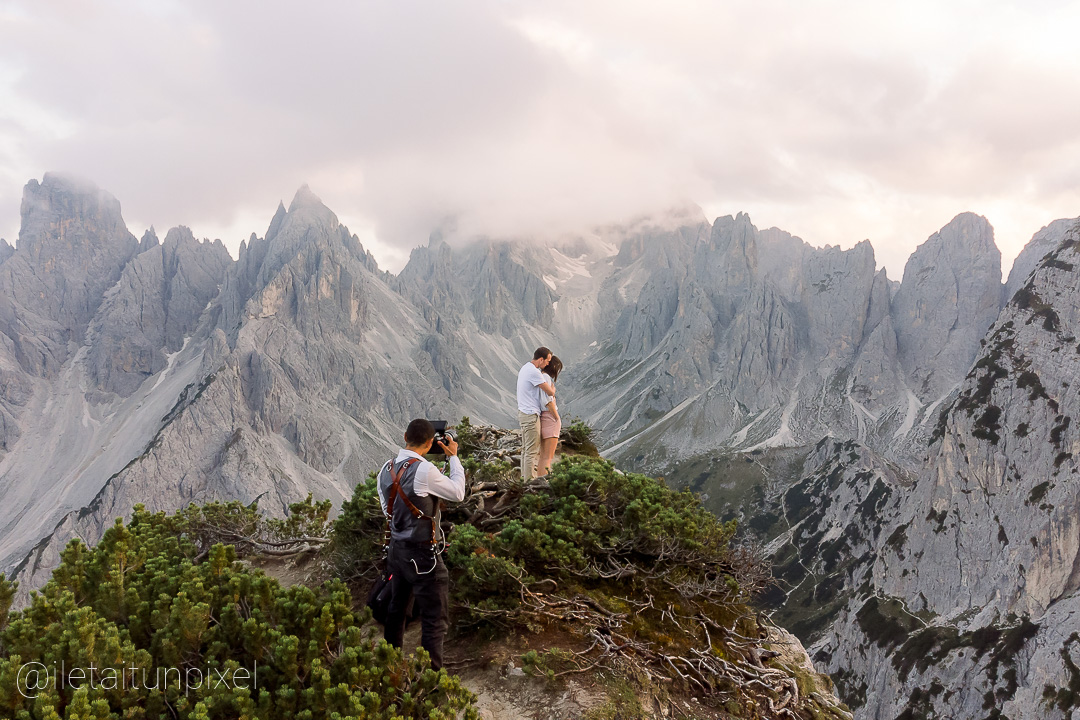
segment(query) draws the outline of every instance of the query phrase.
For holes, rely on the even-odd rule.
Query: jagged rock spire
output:
[[[891,304],[901,362],[914,381],[913,390],[925,401],[934,401],[964,377],[978,351],[980,340],[1001,309],[1001,255],[994,241],[993,229],[985,218],[971,213],[962,213],[918,247],[907,262],[901,286]]]

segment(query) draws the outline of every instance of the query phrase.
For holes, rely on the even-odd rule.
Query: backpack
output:
[[[368,595],[366,604],[371,611],[373,619],[380,624],[385,625],[388,615],[392,598],[392,585],[390,581],[392,576],[385,567],[377,578]]]

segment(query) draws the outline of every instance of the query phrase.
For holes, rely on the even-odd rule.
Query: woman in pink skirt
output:
[[[555,398],[546,394],[539,389],[542,411],[540,418],[540,455],[537,473],[538,477],[545,475],[550,471],[561,430],[561,419],[559,415]],[[554,384],[563,366],[562,362],[558,357],[553,355],[544,372],[550,382]]]

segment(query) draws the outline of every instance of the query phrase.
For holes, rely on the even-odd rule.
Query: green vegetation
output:
[[[856,442],[822,439],[815,448],[829,459],[808,474],[802,464],[784,467],[785,474],[802,476],[795,484],[778,490],[775,497],[766,496],[761,480],[743,503],[743,512],[751,517],[749,527],[765,527],[756,535],[764,541],[786,535],[772,556],[773,570],[778,584],[759,600],[772,614],[772,619],[808,644],[815,641],[844,608],[855,593],[859,580],[872,561],[871,552],[881,530],[881,518],[892,494],[889,484],[862,465]],[[839,516],[845,520],[840,532],[834,532],[834,522]],[[836,507],[841,498],[850,498],[843,507]]]
[[[900,601],[892,598],[881,598],[871,595],[856,614],[856,619],[865,636],[880,647],[891,649],[907,641],[908,637],[919,628],[924,625],[904,608]]]
[[[724,521],[735,519],[740,521],[740,531],[750,531],[755,538],[761,540],[775,536],[780,518],[764,493],[767,476],[761,465],[753,457],[739,453],[715,455],[704,455],[674,464],[669,470],[668,479],[675,488],[700,493],[703,505]]]
[[[1012,301],[1019,309],[1032,311],[1032,317],[1028,319],[1029,323],[1038,318],[1043,318],[1043,328],[1049,332],[1056,332],[1060,325],[1060,318],[1051,306],[1043,300],[1034,290],[1033,284],[1030,280],[1029,283],[1014,294]]]
[[[948,416],[955,410],[964,411],[968,417],[974,417],[977,411],[980,416],[974,421],[973,435],[996,444],[1000,438],[998,433],[1001,410],[990,403],[991,394],[998,380],[1008,378],[1009,370],[1001,363],[1006,356],[1016,365],[1015,351],[1014,322],[1008,321],[996,328],[984,345],[983,354],[967,376],[968,380],[977,379],[974,387],[967,387],[960,393],[955,401],[941,410],[934,430],[931,436],[931,444],[945,437]]]
[[[1027,390],[1030,402],[1042,399],[1053,412],[1058,412],[1058,402],[1052,398],[1036,372],[1031,369],[1031,363],[1018,348],[1015,338],[1015,323],[1011,320],[996,327],[988,338],[981,342],[984,352],[967,377],[976,384],[964,388],[954,403],[941,411],[930,442],[935,442],[943,438],[947,427],[947,419],[953,410],[962,410],[974,420],[972,434],[993,444],[999,443],[1001,409],[990,403],[992,393],[997,382],[1013,375],[1017,389]],[[1075,342],[1075,336],[1061,334],[1061,320],[1054,308],[1039,295],[1031,278],[1026,285],[1015,292],[1009,303],[1019,310],[1029,313],[1025,324],[1041,321],[1042,330],[1055,334],[1059,344],[1052,352],[1058,351],[1067,344]],[[1043,258],[1043,266],[1072,272],[1073,264],[1059,259],[1060,254],[1069,247],[1067,242]],[[1028,423],[1020,423],[1015,432],[1018,437],[1028,436]],[[1070,456],[1059,455],[1058,466]],[[1060,450],[1060,443],[1053,441]],[[1080,344],[1075,349],[1080,353]]]
[[[847,669],[839,669],[834,675],[838,693],[852,709],[857,709],[865,705],[868,686],[866,682],[858,679],[857,675],[852,671]]]
[[[945,529],[945,524],[949,514],[948,510],[936,511],[932,509],[931,510],[926,517],[926,520],[936,523],[934,530],[935,533],[942,533]]]
[[[285,520],[268,520],[252,505],[213,503],[168,515],[137,508],[127,526],[118,520],[94,549],[73,540],[50,581],[21,612],[10,613],[16,587],[0,577],[0,717],[19,718],[302,719],[475,717],[474,698],[455,676],[431,669],[424,650],[403,653],[387,646],[360,600],[378,570],[385,526],[372,473],[331,523],[329,502],[297,502]],[[544,483],[523,484],[489,428],[474,428],[465,418],[457,427],[471,489],[464,503],[452,506],[443,517],[455,525],[445,557],[452,575],[450,644],[479,648],[489,640],[514,646],[527,673],[557,683],[563,675],[594,670],[608,679],[612,702],[594,709],[595,717],[627,717],[642,690],[658,698],[694,695],[705,705],[748,717],[768,717],[772,707],[791,706],[807,717],[839,717],[827,695],[828,681],[760,657],[768,630],[752,606],[753,598],[772,583],[770,569],[754,549],[734,542],[736,523],[719,521],[692,493],[673,490],[662,481],[618,471],[609,461],[586,455],[564,455]],[[24,662],[71,668],[116,668],[129,679],[126,689],[48,684],[34,699],[21,696],[13,679]],[[244,559],[306,557],[322,584],[283,587]],[[238,677],[248,670],[258,683],[154,686],[153,677],[175,668],[177,679],[192,670]],[[567,430],[587,453],[591,430],[577,421]],[[135,688],[130,677],[145,675],[150,686]]]
[[[363,628],[367,612],[355,612],[349,591],[339,579],[313,589],[302,585],[287,587],[238,561],[238,550],[276,542],[272,539],[322,531],[330,505],[309,502],[296,504],[288,521],[264,521],[255,508],[232,503],[189,508],[174,515],[148,513],[139,505],[127,527],[118,521],[92,550],[77,540],[67,546],[49,584],[32,596],[28,609],[8,615],[14,586],[0,581],[0,715],[13,718],[193,718],[337,718],[456,717],[461,710],[474,717],[471,694],[452,676],[430,670],[425,656],[407,658],[376,638],[372,627]],[[88,675],[78,688],[53,681],[29,699],[18,692],[17,675],[26,662],[70,670],[96,668],[96,683]],[[234,538],[236,544],[215,542],[222,537]]]
[[[887,650],[900,681],[907,682],[913,669],[921,675],[936,668],[949,667],[949,655],[961,649],[973,650],[975,660],[988,656],[985,662],[986,697],[983,709],[993,710],[1014,697],[1018,687],[1016,667],[1018,653],[1040,628],[1025,618],[1010,617],[1010,625],[1001,626],[992,625],[964,632],[949,624],[933,624],[933,618],[915,618],[897,598],[871,596],[855,616],[867,640]],[[939,678],[932,677],[919,679],[904,710],[898,717],[910,720],[933,717],[933,699],[945,690]],[[1049,687],[1043,694],[1048,703],[1057,703],[1059,696],[1072,703],[1072,696]],[[837,680],[845,692],[845,697],[858,694],[861,688],[850,686],[851,678],[841,675]]]
[[[893,550],[899,557],[902,561],[904,558],[903,549],[908,539],[906,532],[909,524],[902,524],[897,526],[886,541],[885,546]]]
[[[524,580],[539,576],[604,594],[604,580],[625,577],[641,578],[647,585],[652,574],[657,592],[680,590],[685,583],[702,583],[702,592],[693,592],[686,598],[744,600],[765,581],[765,576],[739,574],[741,569],[728,545],[736,524],[723,524],[701,507],[692,494],[674,492],[661,483],[641,475],[619,473],[606,461],[576,456],[560,462],[550,479],[550,487],[521,497],[518,516],[507,521],[499,533],[485,533],[473,527],[462,527],[448,553],[448,563],[463,571],[457,589],[464,603],[482,603],[492,597],[491,563]],[[749,564],[744,571],[757,572],[758,568]],[[626,582],[612,583],[624,589]],[[662,562],[666,567],[649,567]]]
[[[1072,657],[1070,649],[1073,644],[1080,643],[1080,635],[1072,633],[1066,641],[1059,652],[1069,676],[1068,682],[1065,687],[1059,688],[1049,684],[1045,686],[1043,693],[1043,699],[1049,706],[1054,706],[1063,711],[1071,711],[1080,707],[1080,669]]]
[[[568,427],[564,427],[560,435],[560,440],[565,451],[593,457],[599,457],[599,453],[594,441],[594,430],[590,427],[580,418],[574,418]]]
[[[623,679],[614,679],[607,682],[608,701],[591,709],[586,715],[584,720],[635,720],[644,716],[644,709],[634,688],[629,682]]]
[[[482,441],[477,431],[471,423],[469,416],[464,416],[461,420],[454,428],[459,446],[458,452],[463,457],[470,456],[480,449]]]
[[[973,436],[981,439],[985,439],[996,445],[1001,438],[998,432],[1001,428],[999,421],[1002,411],[1000,407],[991,404],[985,410],[976,420],[972,432]]]
[[[544,483],[522,484],[513,467],[501,457],[497,437],[458,425],[472,492],[463,504],[451,506],[443,517],[455,525],[445,557],[452,577],[450,643],[475,644],[478,638],[521,639],[521,662],[529,674],[556,680],[572,672],[599,671],[661,696],[691,693],[721,707],[729,704],[750,717],[786,692],[762,675],[763,686],[732,675],[733,666],[761,675],[750,660],[764,633],[752,605],[753,598],[772,583],[770,570],[754,549],[733,543],[737,523],[721,521],[702,506],[696,494],[672,489],[662,481],[632,473],[622,473],[606,460],[581,454],[563,455]],[[359,486],[335,525],[334,542],[359,561],[339,571],[343,577],[368,577],[381,542],[383,529],[373,482]],[[833,711],[804,696],[799,704],[831,718]],[[622,704],[596,710],[597,717],[606,717]],[[586,440],[591,432],[583,427],[575,441]]]
[[[946,666],[948,656],[962,648],[973,649],[975,659],[990,655],[986,664],[987,696],[983,709],[994,709],[1013,697],[1018,687],[1016,676],[1016,655],[1040,627],[1025,618],[1009,626],[988,626],[962,633],[950,625],[926,625],[908,634],[902,645],[892,655],[892,663],[900,678],[906,682],[912,669],[922,674],[930,668]],[[914,693],[909,708],[912,712],[908,717],[926,717],[917,713],[927,709]],[[916,689],[916,693],[925,701],[939,683],[935,679],[927,690]],[[1002,665],[1007,669],[1001,673]]]
[[[1063,436],[1071,424],[1071,417],[1062,415],[1058,415],[1055,420],[1057,424],[1052,428],[1050,437],[1051,441],[1056,447],[1061,448]]]
[[[941,694],[945,687],[935,680],[926,691],[921,688],[914,689],[904,710],[897,718],[897,720],[929,720],[937,717],[933,712],[932,708],[933,698]]]
[[[1022,370],[1017,377],[1017,387],[1020,389],[1029,389],[1029,400],[1033,402],[1038,398],[1049,399],[1046,390],[1039,377],[1034,371],[1028,370]]]
[[[983,353],[967,376],[967,380],[975,380],[974,386],[966,385],[952,405],[942,408],[930,442],[936,442],[944,437],[949,415],[955,410],[962,410],[973,420],[972,435],[996,445],[1000,441],[1002,409],[990,401],[997,382],[1013,375],[1017,389],[1026,390],[1031,403],[1042,398],[1054,412],[1058,412],[1058,403],[1050,397],[1039,375],[1031,369],[1031,362],[1016,346],[1014,323],[1010,320],[995,328],[986,341],[982,341]],[[1056,332],[1059,324],[1059,318],[1050,306],[1044,303],[1029,286],[1018,291],[1011,300],[1020,310],[1030,310],[1034,313],[1028,322],[1042,317],[1045,330]],[[1019,437],[1025,437],[1029,431],[1028,423],[1021,423],[1014,432]]]

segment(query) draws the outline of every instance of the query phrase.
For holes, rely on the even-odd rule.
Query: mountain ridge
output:
[[[736,457],[755,468],[774,453],[806,452],[766,483],[768,493],[816,506],[818,493],[840,493],[788,534],[855,557],[837,566],[829,553],[799,560],[843,581],[834,592],[841,601],[869,581],[888,602],[911,604],[923,593],[928,612],[964,604],[943,589],[949,536],[975,554],[1000,530],[1013,544],[1025,541],[1032,516],[1068,488],[1046,483],[1045,497],[1011,519],[1001,509],[981,519],[967,536],[952,532],[944,494],[935,496],[930,518],[913,499],[951,481],[923,477],[926,466],[971,463],[970,445],[993,457],[992,437],[1010,448],[1018,444],[1012,406],[993,401],[1000,373],[1015,377],[1017,399],[1050,407],[1052,372],[1028,368],[1068,354],[1063,333],[1074,317],[1058,297],[1072,297],[1070,223],[1058,220],[1036,235],[1004,285],[990,224],[969,212],[959,215],[915,251],[899,284],[877,267],[872,245],[815,248],[779,229],[758,230],[744,213],[708,221],[689,211],[673,222],[637,224],[546,244],[487,239],[459,248],[434,235],[396,276],[387,272],[310,189],[301,188],[287,207],[280,202],[263,238],[252,234],[233,261],[218,243],[200,242],[182,228],[136,240],[122,225],[118,202],[99,190],[49,175],[28,185],[24,229],[31,241],[0,262],[0,497],[13,513],[0,529],[0,567],[17,572],[23,594],[42,583],[70,537],[93,541],[137,503],[157,512],[213,499],[255,501],[276,517],[308,493],[342,501],[392,447],[411,416],[470,416],[492,425],[514,422],[513,376],[536,345],[548,345],[570,361],[560,384],[560,408],[599,427],[606,454],[636,469],[667,469],[704,458]],[[835,672],[850,671],[849,688],[876,683],[860,711],[906,710],[883,693],[930,692],[889,671],[896,649],[868,642],[858,619],[864,605],[829,610],[830,649],[819,658]],[[1025,421],[1032,440],[1058,449],[1038,456],[1047,473],[1071,467],[1075,427],[1059,413]],[[1012,588],[1032,604],[987,600],[984,588],[967,600],[998,633],[1008,633],[1007,612],[1046,610],[1048,599]],[[1060,558],[1040,567],[1027,561],[1060,590],[1057,606],[1066,607],[1073,587]],[[990,366],[988,352],[1010,339],[1023,359]],[[64,266],[56,248],[75,241],[92,245]],[[997,336],[1009,316],[1025,313],[1019,336]],[[1026,688],[1013,688],[1016,707],[1034,707]],[[1046,680],[1065,688],[1063,664]],[[888,517],[872,524],[859,507]],[[1059,284],[1053,298],[1040,287]]]
[[[242,334],[257,346],[267,340],[255,328],[279,316],[304,339],[334,335],[351,344],[371,330],[373,308],[386,310],[378,340],[394,348],[365,372],[371,376],[394,378],[397,367],[441,401],[401,401],[412,393],[379,383],[387,415],[403,420],[407,404],[436,408],[465,400],[480,406],[464,408],[482,420],[512,420],[510,388],[518,360],[538,345],[593,336],[603,347],[571,351],[582,363],[568,372],[569,409],[603,428],[622,427],[620,442],[644,429],[637,424],[686,412],[692,398],[704,399],[707,410],[694,423],[711,422],[745,447],[779,442],[802,431],[792,427],[806,364],[861,353],[856,369],[892,380],[899,371],[888,362],[895,340],[884,322],[889,280],[874,267],[872,247],[864,242],[849,250],[814,249],[780,230],[757,231],[745,214],[723,217],[710,225],[687,211],[663,228],[639,223],[610,248],[603,243],[558,249],[491,241],[456,250],[437,240],[414,251],[409,263],[396,277],[382,272],[373,258],[306,186],[299,189],[287,208],[280,202],[264,237],[251,236],[234,262],[225,258],[219,244],[197,243],[188,231],[171,229],[162,245],[151,232],[139,243],[120,231],[119,204],[104,192],[83,183],[90,217],[101,217],[130,256],[103,310],[86,325],[96,338],[87,351],[89,387],[128,398],[153,375],[171,370],[166,360],[183,335],[204,350],[194,388],[223,362],[210,356],[245,353],[234,360],[244,408],[224,414],[256,431],[282,436],[303,463],[327,451],[328,428],[340,424],[312,411],[287,421],[307,365],[333,368],[329,384],[342,388],[344,368],[356,368],[353,349],[307,357],[276,341],[271,362],[240,339]],[[19,404],[30,392],[32,374],[14,373],[8,384],[12,398],[2,406],[7,446],[17,443]],[[855,309],[827,301],[844,297],[831,283],[857,266],[862,297]],[[39,187],[53,188],[71,208],[73,188],[49,173],[42,184],[29,183],[26,207],[43,208]],[[770,250],[759,268],[758,243],[801,248],[799,265],[783,265]],[[27,210],[25,236],[56,237],[64,221],[48,222]],[[852,407],[875,397],[888,382],[853,382],[846,394]],[[358,420],[358,406],[375,401],[372,385],[348,391],[341,404]],[[729,325],[728,343],[745,348],[730,360],[718,355],[714,326]],[[135,308],[134,326],[167,324],[163,334],[129,333]],[[622,346],[617,375],[606,361],[613,343]],[[855,325],[834,335],[830,311]],[[170,278],[182,280],[197,269],[201,280],[176,290]],[[719,394],[742,391],[734,406],[719,407]],[[727,366],[733,377],[717,385],[712,368]],[[144,276],[162,253],[162,280]],[[172,242],[186,249],[182,258],[164,262]],[[386,330],[412,326],[413,344]],[[657,349],[666,342],[669,366],[657,366]],[[169,303],[185,308],[169,330]],[[629,396],[611,377],[634,378]],[[635,421],[603,407],[634,408]],[[853,434],[866,433],[869,417],[857,418]],[[809,316],[827,318],[812,327],[796,327]],[[309,379],[308,388],[325,387],[324,379]],[[746,345],[758,336],[769,339],[760,347]],[[887,399],[908,409],[908,397]],[[602,337],[604,325],[615,330],[605,342]],[[639,357],[637,367],[626,367],[628,357]],[[212,340],[218,330],[224,333],[225,344]],[[769,397],[770,407],[754,400]]]

